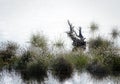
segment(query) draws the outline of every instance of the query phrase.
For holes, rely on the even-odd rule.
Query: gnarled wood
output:
[[[74,29],[74,25],[73,27],[72,25],[69,21],[68,19],[68,24],[70,29],[71,30],[67,32],[67,34],[71,39],[73,41],[72,45],[75,47],[72,49],[76,49],[81,48],[86,49],[86,43],[85,39],[82,34],[81,31],[81,27],[79,27],[79,36]]]

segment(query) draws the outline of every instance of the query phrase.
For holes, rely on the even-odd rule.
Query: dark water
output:
[[[73,76],[70,78],[62,82],[62,84],[120,84],[120,77],[111,77],[109,76],[103,79],[96,79],[92,77],[89,73],[85,72],[82,73],[74,72]],[[27,83],[29,82],[24,82],[21,77],[22,76],[14,71],[10,72],[3,70],[5,71],[0,72],[0,84],[40,84],[38,83],[34,81],[35,82],[31,82]],[[48,73],[48,78],[45,78],[44,83],[41,84],[61,84],[61,82],[59,82],[59,80],[51,75],[52,74]]]

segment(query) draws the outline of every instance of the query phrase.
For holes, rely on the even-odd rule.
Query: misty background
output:
[[[51,40],[62,39],[66,41],[64,42],[70,41],[70,40],[65,32],[69,30],[69,27],[67,23],[67,20],[71,20],[70,21],[76,28],[77,31],[80,25],[82,28],[82,32],[87,41],[90,36],[89,27],[91,22],[95,22],[99,25],[99,29],[98,34],[108,38],[111,37],[107,35],[109,35],[112,28],[117,27],[119,30],[120,24],[120,10],[119,12],[120,6],[120,0],[0,0],[0,41],[4,41],[9,40],[15,41],[21,44],[23,44],[27,42],[32,34],[38,32],[42,33]]]

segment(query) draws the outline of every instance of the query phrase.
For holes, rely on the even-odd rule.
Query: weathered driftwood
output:
[[[68,26],[69,24],[70,31],[67,32],[67,34],[71,39],[73,41],[72,45],[74,46],[73,50],[80,49],[78,48],[85,49],[86,49],[86,43],[85,39],[82,34],[81,31],[81,27],[79,27],[79,36],[74,29],[74,27],[68,20]]]

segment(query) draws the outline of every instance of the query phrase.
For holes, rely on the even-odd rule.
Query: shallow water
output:
[[[25,84],[21,78],[21,76],[17,73],[14,71],[10,72],[5,70],[1,72],[0,73],[0,84]]]
[[[110,76],[103,79],[96,79],[92,77],[89,73],[85,72],[82,73],[74,72],[73,76],[69,79],[66,80],[62,82],[59,82],[59,80],[51,75],[52,74],[48,73],[48,78],[45,78],[45,80],[43,84],[120,84],[120,77],[110,77]],[[28,84],[30,83],[25,83],[22,79],[20,74],[19,74],[14,71],[11,72],[7,71],[3,70],[5,71],[0,72],[0,84]],[[37,84],[37,82],[32,82],[29,84]]]

